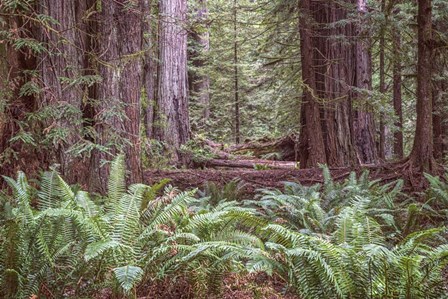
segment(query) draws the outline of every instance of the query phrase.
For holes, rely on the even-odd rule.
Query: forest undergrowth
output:
[[[154,185],[134,184],[126,188],[124,159],[120,156],[112,163],[107,195],[90,194],[77,186],[69,186],[55,170],[44,172],[39,180],[28,181],[24,173],[19,173],[16,179],[4,177],[10,188],[1,192],[0,237],[0,298],[140,298],[415,298],[448,298],[447,274],[448,250],[446,223],[448,214],[448,186],[442,178],[425,175],[431,187],[417,198],[403,193],[403,180],[384,184],[370,180],[368,171],[359,176],[353,173],[343,182],[334,181],[327,167],[322,167],[323,183],[309,186],[287,181],[281,189],[261,189],[250,201],[241,197],[241,182],[233,181],[222,187],[212,182],[199,189],[183,191],[169,185],[169,180],[162,180]]]

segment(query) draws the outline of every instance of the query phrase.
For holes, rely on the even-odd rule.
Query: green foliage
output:
[[[12,196],[4,194],[2,199],[0,269],[1,296],[7,298],[27,297],[39,293],[43,285],[59,292],[57,296],[62,296],[63,286],[76,290],[80,281],[101,285],[112,274],[115,278],[108,285],[132,297],[138,284],[149,277],[163,278],[168,275],[188,277],[192,281],[199,281],[206,276],[211,280],[203,285],[202,292],[219,291],[220,279],[227,272],[242,268],[244,258],[263,244],[258,238],[250,234],[249,229],[257,220],[250,209],[240,207],[234,202],[220,204],[212,209],[206,211],[193,196],[196,191],[182,192],[167,186],[162,196],[156,196],[169,180],[164,180],[152,187],[141,184],[130,185],[126,190],[123,156],[119,156],[112,162],[107,197],[92,200],[87,192],[73,190],[54,170],[43,174],[37,190],[27,182],[23,173],[19,173],[18,179],[4,178],[13,190]],[[193,209],[199,211],[192,214]]]
[[[296,183],[285,183],[285,190],[261,190],[260,199],[240,202],[242,183],[235,181],[222,187],[209,183],[203,192],[182,192],[162,181],[154,186],[135,184],[127,187],[124,178],[125,172],[123,156],[119,156],[112,162],[107,195],[103,197],[92,197],[86,192],[70,186],[54,170],[43,173],[39,182],[30,184],[23,173],[18,174],[17,179],[4,178],[12,190],[1,194],[0,215],[0,297],[5,298],[26,298],[34,294],[40,295],[44,286],[57,297],[63,297],[65,290],[73,290],[78,296],[88,296],[100,286],[116,290],[118,296],[137,297],[138,286],[150,283],[153,279],[184,278],[193,286],[194,297],[202,298],[221,295],[223,278],[230,273],[246,274],[252,272],[264,272],[281,277],[300,298],[442,298],[446,297],[446,283],[442,274],[448,263],[448,250],[445,227],[436,225],[422,230],[416,230],[425,205],[433,209],[445,203],[446,184],[438,178],[427,176],[431,184],[426,203],[422,206],[401,194],[402,181],[386,185],[369,181],[366,173],[357,178],[354,173],[344,182],[334,182],[327,169],[323,168],[324,184],[307,187]],[[90,286],[82,290],[78,288],[79,283]]]
[[[207,161],[216,157],[216,155],[209,150],[207,146],[206,148],[203,141],[201,137],[196,137],[185,144],[181,146],[181,152],[190,156],[192,161],[199,163],[203,163]]]
[[[440,298],[446,294],[442,273],[448,263],[446,241],[442,236],[447,233],[444,227],[419,231],[409,234],[409,222],[415,222],[415,204],[409,204],[409,217],[399,217],[408,207],[395,204],[399,201],[402,182],[381,186],[374,182],[369,182],[365,173],[358,180],[354,173],[344,183],[334,183],[329,174],[329,170],[324,168],[325,184],[308,187],[293,183],[286,183],[284,192],[277,190],[262,190],[261,200],[245,202],[251,206],[260,206],[262,215],[275,224],[270,224],[264,228],[269,238],[265,246],[270,253],[261,265],[260,269],[275,271],[280,275],[304,298]]]

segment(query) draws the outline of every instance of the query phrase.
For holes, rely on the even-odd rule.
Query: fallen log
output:
[[[292,170],[297,169],[297,163],[289,161],[277,161],[257,159],[241,160],[243,159],[233,160],[211,159],[204,162],[202,166],[207,167],[216,167],[235,168],[258,169],[258,170],[271,169],[277,169]]]
[[[243,144],[234,145],[224,149],[224,151],[234,155],[246,155],[250,154],[257,158],[264,159],[274,160],[289,161],[297,161],[296,139],[296,135],[290,135],[274,140],[269,140],[255,141]]]

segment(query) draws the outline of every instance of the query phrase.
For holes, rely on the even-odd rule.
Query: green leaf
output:
[[[131,290],[139,283],[142,278],[144,273],[142,269],[140,267],[127,265],[127,266],[115,268],[113,269],[115,276],[123,290],[127,293]]]

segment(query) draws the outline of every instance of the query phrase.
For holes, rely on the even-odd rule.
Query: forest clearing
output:
[[[448,0],[0,0],[0,298],[11,299],[122,299],[233,298],[250,299],[340,299],[448,298]]]

